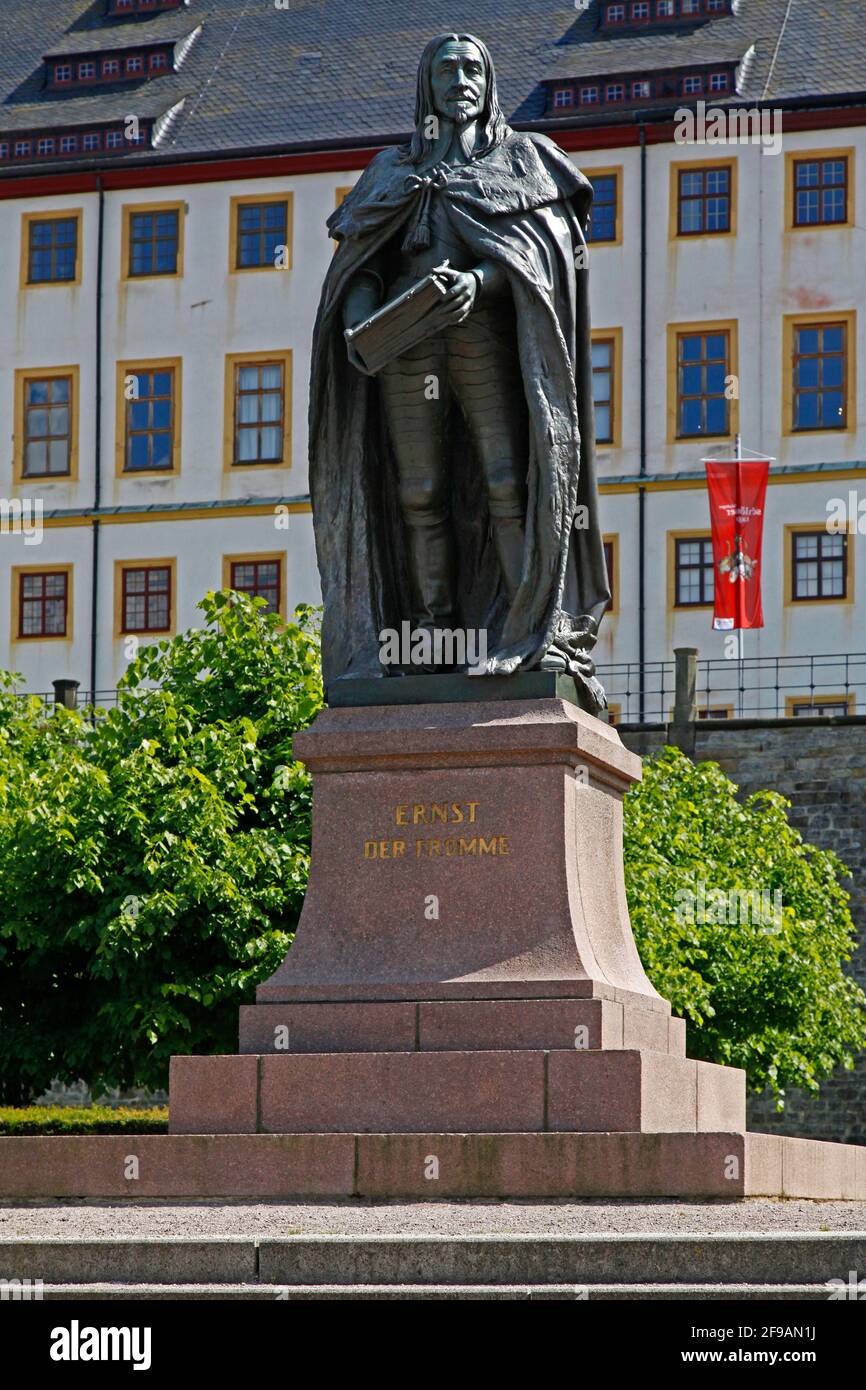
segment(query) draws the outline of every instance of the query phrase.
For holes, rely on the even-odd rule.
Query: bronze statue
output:
[[[380,633],[408,619],[418,628],[483,629],[489,637],[482,675],[538,668],[572,673],[591,710],[605,703],[590,654],[609,598],[596,492],[585,226],[592,186],[546,136],[511,131],[499,108],[493,62],[484,43],[471,35],[442,34],[428,42],[419,64],[414,134],[409,145],[379,152],[327,224],[338,245],[324,284],[314,337],[310,408],[310,488],[324,603],[323,658],[326,685],[341,678],[392,675],[379,662]],[[422,286],[435,301],[413,328],[412,344],[372,374],[360,351],[370,317],[398,342]]]

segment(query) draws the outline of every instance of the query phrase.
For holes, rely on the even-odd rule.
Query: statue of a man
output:
[[[574,674],[591,709],[605,703],[590,654],[609,597],[596,494],[585,226],[592,186],[545,136],[512,132],[499,109],[492,58],[479,38],[447,33],[429,41],[418,68],[415,133],[409,145],[378,153],[327,225],[338,246],[325,281],[314,337],[310,413],[310,487],[324,602],[323,649],[325,680],[390,674],[379,661],[380,633],[410,619],[414,628],[484,630],[488,642],[482,673],[501,674],[540,667]],[[436,269],[447,292],[425,321],[426,336],[371,377],[343,335]]]

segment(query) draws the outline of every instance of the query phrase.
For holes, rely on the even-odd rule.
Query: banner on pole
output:
[[[714,605],[713,628],[718,631],[760,627],[764,626],[761,592],[761,553],[766,491],[770,460],[738,460],[725,462],[705,459],[709,498],[714,566]]]

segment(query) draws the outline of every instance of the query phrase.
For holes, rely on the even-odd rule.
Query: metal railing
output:
[[[866,653],[832,653],[797,656],[752,657],[743,659],[700,658],[694,653],[693,693],[695,718],[718,718],[778,719],[792,717],[827,717],[866,713]],[[677,669],[687,650],[683,648],[676,661],[644,663],[642,683],[639,663],[621,663],[600,667],[599,674],[617,723],[665,724],[673,721],[678,688]]]

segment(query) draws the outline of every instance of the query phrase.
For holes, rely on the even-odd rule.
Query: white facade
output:
[[[46,691],[55,677],[77,678],[83,689],[113,690],[134,648],[119,632],[117,566],[130,561],[173,561],[173,631],[197,624],[196,604],[206,590],[223,584],[226,557],[281,556],[287,607],[320,600],[307,495],[307,392],[311,335],[319,291],[331,252],[324,225],[340,194],[359,175],[348,156],[345,170],[110,189],[104,193],[99,563],[95,683],[91,673],[98,242],[99,198],[95,192],[2,199],[0,212],[0,499],[40,501],[47,519],[40,540],[16,533],[14,508],[0,534],[0,665],[22,673],[28,689]],[[650,144],[646,151],[646,473],[641,475],[640,435],[641,155],[638,146],[583,151],[572,156],[584,172],[619,171],[621,242],[590,245],[593,329],[620,331],[619,444],[600,448],[602,529],[614,542],[615,610],[605,619],[598,647],[600,667],[638,660],[638,491],[645,488],[645,658],[668,662],[676,646],[696,646],[702,657],[725,656],[725,635],[711,631],[711,609],[676,607],[671,567],[672,536],[710,531],[700,459],[706,453],[731,456],[734,441],[675,441],[668,421],[674,399],[668,348],[669,325],[735,324],[740,430],[744,448],[774,456],[764,535],[764,628],[745,634],[745,655],[770,657],[866,650],[857,570],[864,561],[862,535],[850,534],[846,597],[791,603],[785,556],[792,526],[824,528],[830,499],[864,492],[866,441],[856,382],[866,358],[866,257],[862,243],[866,209],[860,184],[866,149],[863,127],[786,132],[778,154],[751,144],[724,146]],[[226,400],[226,355],[290,353],[291,459],[281,466],[225,466],[233,402]],[[170,360],[181,362],[179,467],[163,475],[124,476],[117,466],[118,365]],[[845,315],[849,328],[847,429],[790,433],[783,419],[788,350],[784,324]],[[73,480],[16,478],[16,373],[63,366],[78,367],[78,470]],[[847,150],[851,225],[787,230],[792,154]],[[671,166],[693,161],[697,168],[722,158],[736,167],[733,234],[677,237]],[[230,266],[231,199],[290,195],[291,268],[233,271]],[[124,208],[162,203],[182,204],[182,274],[129,281],[124,274]],[[33,286],[20,273],[27,214],[80,213],[80,283]],[[46,571],[69,566],[70,616],[64,637],[21,637],[17,620],[19,567]],[[866,684],[857,695],[859,711],[866,710]]]

